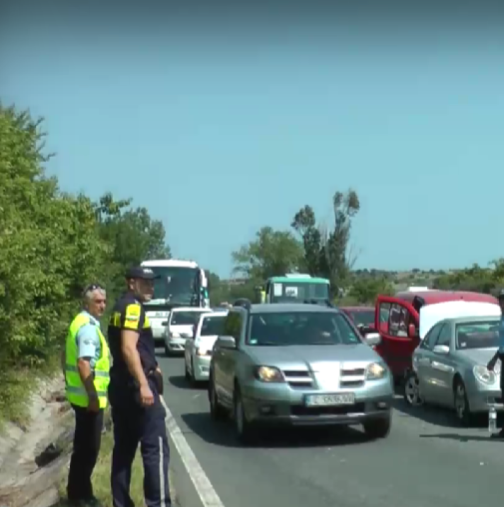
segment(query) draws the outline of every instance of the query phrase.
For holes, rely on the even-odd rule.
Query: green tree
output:
[[[378,295],[394,295],[394,288],[390,281],[385,276],[379,278],[375,277],[363,277],[355,278],[346,296],[357,304],[369,304],[374,305],[376,299]]]
[[[324,231],[316,221],[315,213],[311,207],[307,204],[297,212],[291,225],[301,236],[304,249],[304,264],[311,275],[324,277],[329,279],[334,293],[343,288],[348,282],[350,272],[356,259],[352,257],[350,250],[350,241],[352,221],[360,209],[360,202],[357,194],[354,190],[350,189],[345,193],[337,191],[333,197],[333,207],[334,221],[331,230]]]
[[[280,275],[298,270],[303,260],[303,248],[299,241],[288,231],[277,231],[269,227],[263,227],[258,231],[254,240],[243,246],[237,251],[232,253],[232,257],[234,265],[234,272],[239,273],[244,275],[255,283],[259,283],[271,276]]]
[[[114,200],[112,194],[108,193],[103,195],[95,206],[95,214],[100,236],[105,243],[110,245],[111,251],[111,257],[108,272],[108,286],[112,294],[116,295],[124,287],[124,272],[130,266],[140,264],[143,260],[154,259],[166,259],[171,257],[170,249],[165,240],[165,230],[161,221],[152,219],[145,207],[139,207],[135,209],[131,208],[132,199]]]

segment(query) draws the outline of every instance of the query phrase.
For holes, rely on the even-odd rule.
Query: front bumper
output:
[[[306,394],[334,394],[334,391],[330,392],[311,390],[294,389],[284,384],[270,385],[255,381],[242,389],[244,407],[247,418],[251,423],[271,425],[308,426],[331,425],[345,425],[360,424],[368,421],[390,417],[391,407],[394,394],[390,378],[386,378],[378,381],[367,382],[364,387],[352,390],[355,394],[355,405],[307,407],[304,402]],[[342,390],[340,392],[347,392],[350,390]]]
[[[488,390],[475,390],[467,393],[469,406],[472,413],[479,413],[488,412],[490,404],[493,404],[498,412],[504,412],[504,405],[501,390],[490,389]]]
[[[193,360],[193,374],[196,381],[209,381],[209,376],[211,356],[195,356]]]
[[[165,337],[164,340],[165,345],[168,351],[172,353],[184,353],[185,348],[186,338],[169,338]]]

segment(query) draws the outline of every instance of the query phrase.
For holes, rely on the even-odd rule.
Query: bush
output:
[[[44,165],[50,157],[43,154],[43,134],[40,129],[41,120],[35,122],[27,112],[16,112],[14,107],[3,107],[0,103],[0,350],[0,375],[3,387],[0,393],[0,417],[13,417],[12,404],[19,404],[18,393],[23,391],[23,380],[29,380],[27,373],[41,373],[51,367],[64,341],[69,323],[79,309],[81,292],[88,283],[97,282],[113,287],[109,300],[123,287],[122,277],[128,264],[140,262],[150,254],[169,255],[169,250],[164,243],[165,232],[161,222],[152,220],[144,208],[122,211],[129,206],[130,200],[115,202],[110,194],[106,194],[97,205],[84,195],[74,196],[60,191],[56,178],[45,176]],[[125,252],[124,239],[126,235],[140,241],[133,241],[129,251]]]

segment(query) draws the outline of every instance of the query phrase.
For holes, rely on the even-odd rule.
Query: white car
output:
[[[192,338],[187,339],[185,345],[185,375],[187,380],[191,382],[207,381],[209,378],[209,370],[210,362],[213,346],[219,335],[222,335],[222,326],[229,311],[223,310],[201,315],[193,340]]]
[[[164,347],[166,355],[181,354],[184,352],[184,346],[187,339],[193,337],[195,329],[201,314],[211,312],[211,308],[191,307],[176,307],[171,310],[164,333]]]

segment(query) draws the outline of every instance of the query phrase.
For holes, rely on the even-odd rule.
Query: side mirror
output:
[[[233,336],[220,336],[217,340],[215,345],[218,347],[226,349],[236,349],[236,342]]]
[[[443,355],[447,355],[449,352],[449,347],[445,345],[437,345],[433,348],[433,352],[437,354]]]
[[[414,324],[409,324],[408,329],[408,337],[410,338],[414,338],[416,335],[416,328]]]
[[[365,336],[365,340],[368,345],[372,347],[379,345],[381,342],[381,337],[379,333],[369,333]]]
[[[161,324],[163,326],[167,326],[168,325],[168,321],[162,321]]]

